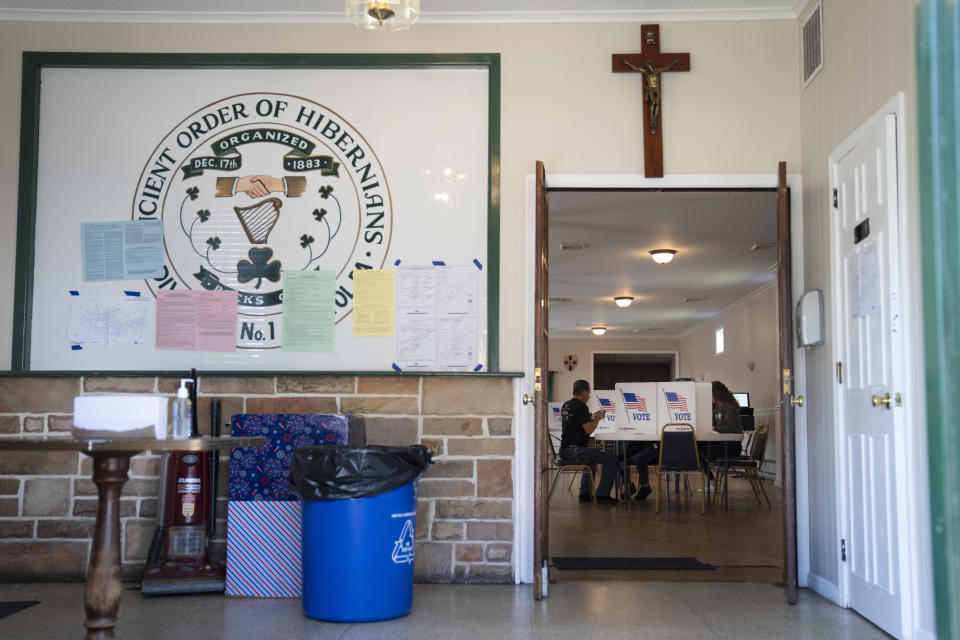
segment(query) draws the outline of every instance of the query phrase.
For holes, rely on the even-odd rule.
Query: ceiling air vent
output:
[[[564,303],[571,302],[573,299],[569,297],[549,297],[549,304]]]
[[[566,251],[576,251],[583,250],[589,247],[589,244],[583,243],[566,243],[561,245],[561,250]]]
[[[776,242],[768,241],[761,241],[753,244],[749,250],[754,251],[768,250],[776,248],[777,244]]]
[[[802,23],[801,32],[802,54],[801,58],[802,66],[802,88],[806,87],[823,67],[822,35],[823,31],[822,22],[822,0],[812,3],[812,8],[808,16]]]
[[[705,301],[707,299],[704,297],[685,297],[683,300],[684,303],[692,303]]]

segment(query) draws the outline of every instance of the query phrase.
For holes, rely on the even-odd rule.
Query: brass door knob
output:
[[[798,407],[796,406],[803,407],[804,405],[804,396],[800,395],[795,397],[792,395],[790,399],[791,407]]]
[[[522,397],[522,401],[524,405],[531,404],[534,402],[534,396],[529,395],[525,393],[524,393]]]
[[[877,395],[873,395],[871,399],[872,406],[876,407],[883,406],[887,409],[891,409],[891,402],[892,402],[890,393],[886,393],[885,397],[881,397]]]

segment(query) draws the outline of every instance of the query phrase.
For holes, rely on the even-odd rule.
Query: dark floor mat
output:
[[[559,570],[694,570],[713,571],[717,568],[691,557],[552,557],[554,567]]]
[[[13,601],[9,602],[0,602],[0,619],[26,609],[35,605],[40,604],[40,601]]]

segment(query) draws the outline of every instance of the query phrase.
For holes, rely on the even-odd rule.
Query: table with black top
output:
[[[85,599],[87,639],[112,638],[122,591],[120,549],[119,502],[122,489],[127,480],[131,456],[144,452],[191,451],[204,452],[225,449],[261,446],[265,442],[263,437],[208,437],[164,440],[111,438],[95,439],[77,439],[66,437],[18,437],[14,438],[0,438],[0,453],[19,451],[79,451],[93,458],[92,479],[98,490],[98,508],[85,591]]]

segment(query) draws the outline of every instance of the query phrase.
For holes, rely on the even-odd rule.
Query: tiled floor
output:
[[[412,614],[398,620],[363,624],[334,624],[305,619],[298,600],[258,600],[230,599],[219,596],[182,596],[147,599],[131,588],[124,592],[116,636],[125,639],[221,639],[268,638],[280,640],[319,639],[412,639],[420,640],[540,638],[615,639],[752,638],[870,639],[888,637],[851,611],[842,609],[803,589],[798,605],[785,605],[782,590],[765,584],[618,582],[571,582],[552,585],[549,599],[534,602],[530,586],[470,586],[416,585]],[[0,585],[0,601],[39,600],[40,604],[0,620],[0,639],[77,639],[83,635],[83,586],[79,584]]]

